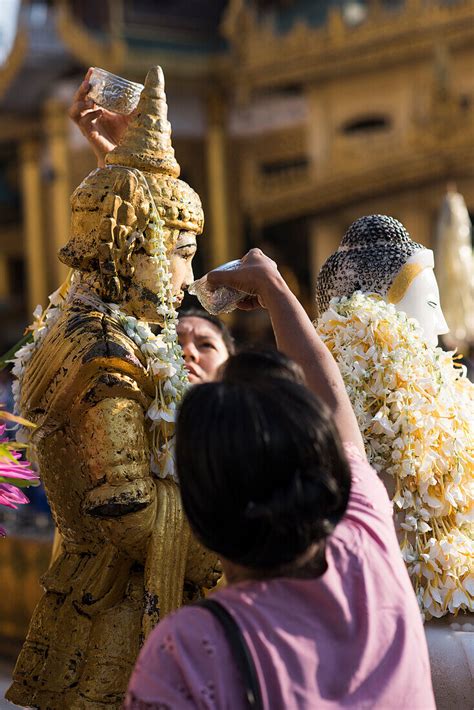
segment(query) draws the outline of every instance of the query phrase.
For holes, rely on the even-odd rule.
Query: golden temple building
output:
[[[165,72],[176,151],[186,180],[205,198],[206,236],[201,241],[196,273],[238,256],[249,246],[262,246],[283,264],[306,306],[314,313],[312,294],[319,267],[336,246],[347,226],[360,215],[381,212],[400,218],[416,240],[430,246],[440,203],[448,183],[454,182],[474,212],[474,0],[210,0],[156,3],[151,0],[48,0],[18,1],[16,35],[0,69],[0,303],[2,311],[1,349],[17,340],[33,308],[58,286],[64,271],[55,254],[68,238],[69,194],[94,165],[92,152],[66,115],[72,96],[87,68],[93,64],[141,83],[150,65],[161,64]]]

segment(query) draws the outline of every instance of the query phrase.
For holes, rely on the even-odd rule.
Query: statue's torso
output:
[[[22,383],[21,411],[39,427],[33,436],[41,475],[56,524],[64,540],[81,545],[89,543],[95,547],[102,542],[95,517],[85,513],[84,505],[88,494],[107,480],[106,466],[109,458],[113,458],[120,444],[120,428],[106,427],[106,431],[93,430],[87,423],[87,413],[106,399],[111,402],[110,415],[113,423],[113,402],[123,398],[137,403],[142,409],[144,417],[153,395],[154,390],[139,350],[111,317],[98,311],[87,311],[73,305],[64,311],[43,340],[27,366]],[[84,462],[84,450],[91,452],[98,463],[93,470]]]

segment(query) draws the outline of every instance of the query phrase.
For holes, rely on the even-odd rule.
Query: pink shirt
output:
[[[384,487],[373,470],[351,444],[346,449],[351,467],[353,484],[347,513],[327,542],[328,569],[321,578],[310,580],[282,578],[264,582],[243,582],[224,589],[214,596],[234,615],[252,652],[261,685],[264,705],[269,710],[311,710],[337,707],[424,710],[435,708],[426,643],[420,613],[399,549],[392,520],[392,509]],[[218,623],[206,609],[185,607],[164,619],[151,634],[140,655],[130,682],[125,708],[129,710],[161,708],[239,710],[245,707],[241,681],[225,637]]]

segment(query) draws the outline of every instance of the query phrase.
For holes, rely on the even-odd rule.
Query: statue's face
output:
[[[405,312],[408,316],[416,319],[422,328],[426,341],[435,347],[438,343],[438,336],[449,332],[449,328],[446,322],[440,303],[439,289],[433,269],[426,266],[411,282],[400,301],[394,305],[399,310]]]
[[[184,292],[194,280],[192,261],[197,249],[196,238],[196,234],[186,231],[181,231],[174,248],[170,256],[170,266],[173,294],[176,298],[176,304],[178,308],[184,297]]]
[[[124,296],[124,308],[134,316],[151,323],[161,323],[163,318],[157,311],[159,304],[158,294],[160,281],[163,277],[158,257],[147,255],[142,251],[132,255],[131,262],[134,268],[132,281]],[[170,263],[172,290],[175,301],[175,306],[179,308],[184,296],[184,292],[193,280],[192,260],[197,249],[196,234],[182,230],[169,257]]]

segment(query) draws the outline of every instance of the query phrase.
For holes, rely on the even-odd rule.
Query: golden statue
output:
[[[172,149],[162,70],[157,66],[148,73],[138,108],[120,146],[107,156],[107,167],[93,171],[73,193],[70,240],[60,253],[61,260],[75,270],[70,288],[59,304],[37,320],[34,343],[21,350],[16,361],[18,408],[37,425],[32,442],[60,538],[60,547],[43,581],[45,592],[36,609],[6,697],[14,703],[45,709],[119,708],[141,643],[160,618],[215,583],[217,559],[192,539],[181,506],[178,486],[173,477],[172,437],[174,426],[174,410],[186,383],[175,332],[176,304],[185,271],[189,276],[196,238],[203,230],[203,215],[199,196],[178,178],[180,170]],[[161,324],[163,332],[155,337],[148,326],[149,321]]]

